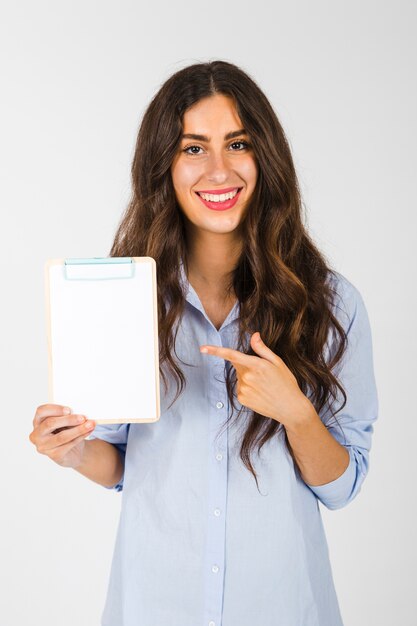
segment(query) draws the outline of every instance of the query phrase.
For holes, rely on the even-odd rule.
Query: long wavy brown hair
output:
[[[265,344],[282,358],[295,377],[302,392],[307,395],[318,413],[322,410],[332,420],[346,403],[346,393],[332,370],[342,357],[347,344],[346,332],[333,313],[336,291],[330,278],[337,276],[307,233],[302,221],[302,200],[291,151],[283,129],[268,99],[250,76],[234,64],[220,60],[193,64],[176,72],[163,84],[146,109],[138,133],[132,168],[132,196],[118,226],[109,256],[149,256],[156,260],[160,371],[166,390],[168,385],[164,369],[166,365],[175,379],[177,391],[174,402],[185,389],[186,379],[176,360],[175,343],[179,324],[185,307],[185,297],[180,280],[180,262],[187,268],[187,244],[184,220],[175,195],[170,169],[180,145],[184,112],[202,99],[219,93],[231,97],[249,138],[258,166],[258,180],[241,224],[243,249],[233,273],[232,286],[240,304],[238,350],[254,356],[247,335],[259,330]],[[240,458],[258,483],[250,455],[257,446],[258,455],[261,447],[283,427],[279,422],[251,410],[246,430],[241,439]],[[227,391],[232,411],[223,426],[228,423],[237,407],[235,403],[236,369],[225,366]],[[337,411],[331,411],[339,389],[344,400]],[[329,358],[326,362],[326,343],[331,335],[333,339]],[[240,406],[233,419],[238,420],[245,407]],[[286,433],[285,438],[290,454],[294,458]]]

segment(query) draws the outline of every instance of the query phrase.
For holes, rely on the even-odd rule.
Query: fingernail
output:
[[[68,407],[64,407],[63,411],[65,415],[66,414],[70,414],[71,413],[71,409]]]
[[[206,348],[200,348],[200,352],[203,353],[208,353],[208,349]]]

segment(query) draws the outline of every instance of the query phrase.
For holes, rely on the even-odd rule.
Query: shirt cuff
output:
[[[355,455],[352,447],[346,446],[350,459],[349,464],[343,474],[336,479],[326,484],[317,486],[306,484],[326,507],[332,510],[341,508],[349,502],[355,486],[357,471],[357,465]]]

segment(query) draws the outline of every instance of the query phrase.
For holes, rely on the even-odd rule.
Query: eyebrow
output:
[[[181,138],[184,139],[192,139],[200,141],[204,141],[208,142],[211,140],[205,135],[196,134],[190,133],[186,133],[188,134],[183,134]],[[224,140],[232,139],[241,135],[245,135],[247,134],[244,128],[239,130],[233,131],[228,133],[224,136]]]

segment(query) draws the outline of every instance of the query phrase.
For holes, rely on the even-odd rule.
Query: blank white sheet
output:
[[[82,262],[65,264],[65,259],[50,259],[45,266],[45,279],[49,369],[49,402],[70,406],[73,412],[83,414],[99,423],[149,422],[158,420],[160,416],[158,339],[156,285],[156,263],[152,257],[131,257],[131,263]]]

